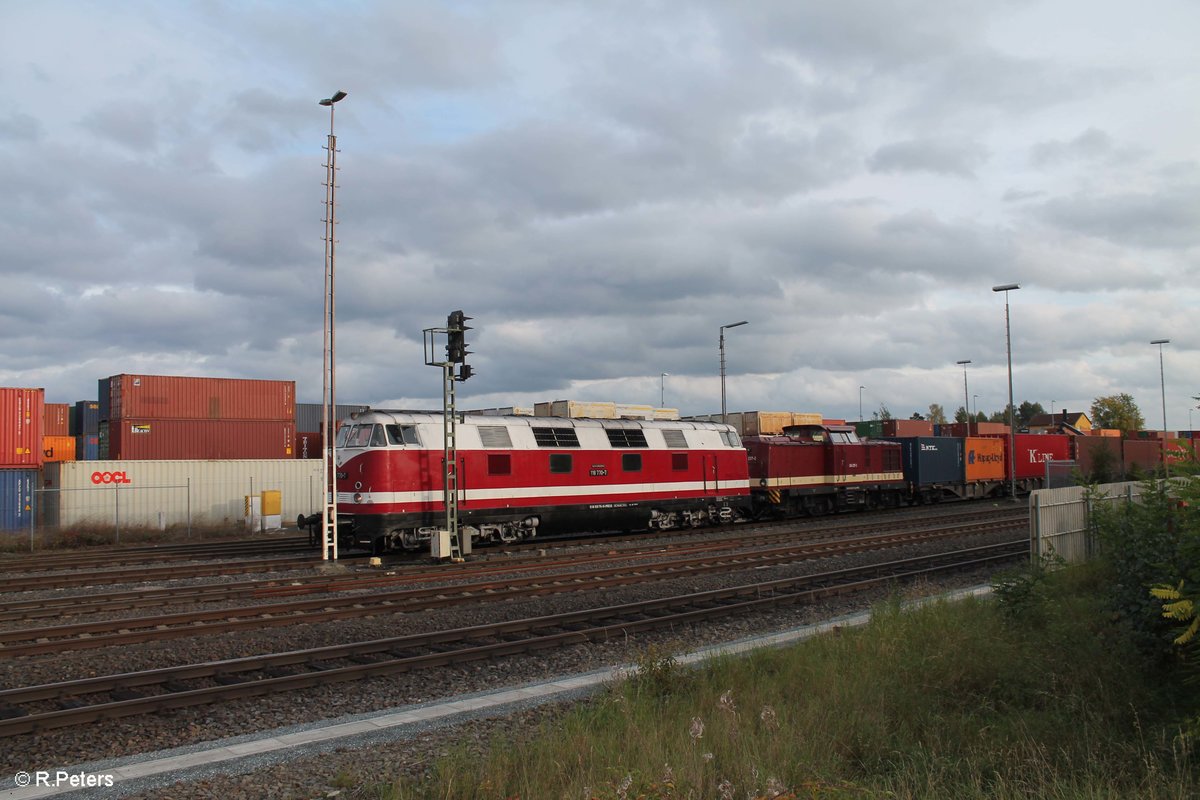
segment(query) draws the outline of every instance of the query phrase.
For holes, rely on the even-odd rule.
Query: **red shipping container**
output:
[[[44,421],[43,430],[43,436],[70,436],[70,427],[71,405],[63,403],[45,403],[43,417]]]
[[[141,419],[110,420],[107,459],[115,460],[271,459],[294,458],[295,424],[288,421]]]
[[[941,426],[941,435],[957,437],[1007,435],[1009,431],[1007,424],[987,422],[971,422],[969,423],[952,423]]]
[[[322,435],[318,432],[296,432],[296,442],[294,448],[294,457],[302,459],[317,459],[322,457]]]
[[[40,467],[42,461],[42,446],[44,407],[44,390],[40,388],[0,388],[0,469]]]
[[[1046,478],[1046,463],[1050,461],[1071,461],[1072,445],[1070,436],[1059,434],[1016,434],[1015,439],[1016,454],[1015,461],[1015,475],[1016,479],[1027,478]],[[1004,437],[1006,454],[1010,439]]]
[[[927,421],[891,419],[883,421],[883,436],[888,438],[909,437],[933,437],[933,424]]]
[[[1187,438],[1179,438],[1177,439],[1171,439],[1166,443],[1167,449],[1167,458],[1169,463],[1184,463],[1196,460],[1195,444],[1193,439]]]
[[[1126,479],[1135,479],[1139,477],[1146,477],[1163,466],[1162,443],[1159,439],[1126,439],[1122,441],[1123,463]]]
[[[248,420],[295,421],[295,381],[281,381],[139,375],[123,374],[109,377],[109,420],[127,419]]]

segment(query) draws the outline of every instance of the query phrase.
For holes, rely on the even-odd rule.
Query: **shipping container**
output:
[[[107,419],[204,420],[266,420],[295,422],[295,381],[284,381],[121,374],[109,377],[109,411]]]
[[[297,430],[321,432],[322,428],[322,403],[296,403],[295,408],[295,421]],[[352,416],[363,412],[369,409],[369,405],[338,403],[335,408],[335,418],[339,427],[342,421]]]
[[[964,452],[964,439],[945,437],[902,437],[895,440],[902,446],[902,460],[905,479],[915,487],[925,487],[933,485],[956,484],[963,481],[965,473]]]
[[[1095,428],[1088,432],[1089,435],[1094,436],[1110,438],[1121,438],[1121,431],[1117,429],[1103,429]]]
[[[969,482],[1002,481],[1007,478],[1005,459],[1006,441],[993,437],[964,437],[965,466],[964,471],[965,480]]]
[[[43,462],[72,461],[76,459],[76,437],[70,436],[43,436]]]
[[[100,407],[97,401],[77,401],[72,408],[70,435],[79,436],[98,435],[100,416]]]
[[[981,422],[972,422],[968,423],[948,423],[941,426],[942,435],[958,437],[1008,435],[1009,431],[1008,425],[1003,423]]]
[[[1162,442],[1156,439],[1127,439],[1122,442],[1123,462],[1126,480],[1134,480],[1149,476],[1155,472],[1161,470],[1163,463]]]
[[[34,497],[39,473],[37,470],[19,469],[0,470],[0,530],[7,531],[29,530],[32,522]]]
[[[679,410],[675,408],[654,408],[652,418],[656,420],[680,420],[680,415]]]
[[[1187,438],[1177,438],[1166,441],[1167,455],[1167,461],[1172,464],[1192,462],[1196,460],[1196,453],[1193,439]]]
[[[544,417],[561,417],[607,419],[616,419],[616,404],[612,402],[596,402],[565,400],[557,400],[535,404],[535,416]]]
[[[1122,439],[1105,436],[1079,436],[1072,439],[1074,450],[1073,456],[1085,481],[1096,483],[1106,483],[1121,480],[1124,472],[1122,464]]]
[[[239,420],[190,420],[141,418],[112,420],[108,422],[107,455],[104,455],[104,441],[100,443],[102,457],[112,460],[249,459],[277,459],[294,457],[295,427],[291,421]]]
[[[110,418],[111,378],[103,378],[98,380],[98,420],[102,422]]]
[[[1059,434],[1016,434],[1015,439],[1016,456],[1013,460],[1015,476],[1018,480],[1027,478],[1046,479],[1046,464],[1051,461],[1072,461],[1072,445],[1070,436]],[[1003,437],[1006,452],[1009,440]]]
[[[892,419],[883,421],[883,436],[888,438],[907,437],[933,437],[933,426],[931,422],[920,420],[907,420]]]
[[[653,419],[654,407],[646,404],[618,403],[614,403],[614,413],[617,419],[627,419],[646,420]]]
[[[89,525],[154,528],[188,525],[226,525],[241,531],[244,522],[246,497],[258,497],[265,491],[279,491],[283,524],[293,524],[298,516],[318,513],[321,506],[321,462],[316,460],[284,459],[280,460],[82,461],[48,464],[44,471],[39,500],[47,526],[61,528]]]
[[[41,464],[44,408],[44,390],[40,388],[0,388],[0,469],[15,469],[36,468]]]
[[[70,427],[72,406],[65,403],[44,403],[43,410],[43,436],[66,436],[71,435]]]
[[[875,439],[883,437],[883,424],[882,420],[866,420],[855,423],[856,434],[861,439]]]
[[[99,459],[99,439],[98,435],[93,434],[91,435],[80,435],[76,437],[76,460],[85,461],[93,461]]]
[[[297,432],[295,444],[293,450],[293,454],[295,458],[304,459],[318,459],[323,457],[322,448],[322,444],[323,438],[319,432]]]

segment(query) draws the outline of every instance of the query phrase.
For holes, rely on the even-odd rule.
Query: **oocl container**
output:
[[[0,388],[0,469],[20,469],[40,466],[42,459],[42,447],[44,403],[44,390],[40,388]]]
[[[120,374],[107,379],[110,393],[107,419],[265,420],[294,422],[295,408],[295,381],[285,381]]]

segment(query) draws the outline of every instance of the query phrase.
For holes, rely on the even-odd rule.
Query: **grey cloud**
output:
[[[1095,128],[1090,128],[1070,141],[1046,141],[1035,144],[1030,150],[1030,163],[1036,167],[1054,166],[1065,162],[1096,159],[1111,154],[1114,149],[1114,142],[1108,134]]]
[[[1039,216],[1050,224],[1126,246],[1161,248],[1190,248],[1200,245],[1200,183],[1190,182],[1161,188],[1154,192],[1132,192],[1102,195],[1079,193],[1071,196],[1052,199],[1038,209]]]
[[[898,142],[882,146],[868,159],[867,164],[873,172],[926,172],[972,178],[975,170],[987,161],[987,150],[977,143],[927,139]]]
[[[36,118],[28,114],[20,112],[10,112],[0,116],[0,141],[9,141],[17,143],[27,143],[36,141],[42,138],[44,134],[44,127]]]
[[[145,154],[155,150],[158,144],[158,127],[154,110],[149,104],[141,102],[124,102],[118,105],[98,107],[83,117],[82,124],[87,128],[111,143],[139,154]]]

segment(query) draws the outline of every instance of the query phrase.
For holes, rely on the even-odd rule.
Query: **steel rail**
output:
[[[183,707],[240,699],[293,690],[529,652],[534,650],[621,637],[649,630],[705,622],[725,616],[860,591],[904,580],[1027,557],[1027,541],[1022,540],[810,575],[627,604],[425,634],[220,661],[0,691],[0,738]],[[51,711],[29,712],[17,705],[116,692],[124,698]],[[225,681],[220,686],[186,689],[180,681],[209,678]],[[166,686],[168,694],[135,697],[147,686]],[[344,659],[369,661],[339,668],[327,662]],[[304,666],[311,671],[289,675],[277,674],[279,670]],[[252,672],[266,672],[265,677],[240,679]],[[369,660],[384,653],[384,661]]]
[[[492,600],[589,590],[681,576],[752,569],[919,542],[958,537],[998,523],[977,523],[942,527],[929,531],[892,533],[858,538],[794,544],[778,547],[701,553],[690,557],[642,562],[584,571],[573,570],[536,574],[522,578],[506,575],[496,580],[317,599],[203,611],[0,631],[0,659],[226,632],[414,611],[477,602],[482,595]]]

